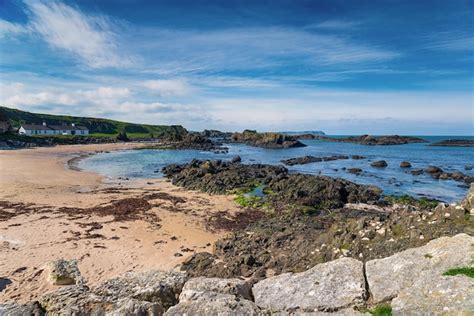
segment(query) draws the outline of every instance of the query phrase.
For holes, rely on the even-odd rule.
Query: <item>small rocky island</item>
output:
[[[474,140],[458,139],[449,139],[447,140],[442,140],[444,141],[437,142],[430,144],[430,146],[434,146],[453,147],[474,147]]]
[[[423,143],[427,142],[426,140],[421,138],[410,136],[403,136],[395,135],[381,136],[363,135],[360,136],[351,136],[347,137],[339,138],[324,136],[316,136],[315,140],[316,139],[328,141],[353,143],[365,145],[399,145],[413,143]]]
[[[284,148],[305,147],[306,145],[300,142],[296,137],[288,135],[277,133],[258,133],[254,130],[245,130],[241,133],[236,133],[232,134],[231,141],[237,143],[243,143],[252,146],[274,149]]]

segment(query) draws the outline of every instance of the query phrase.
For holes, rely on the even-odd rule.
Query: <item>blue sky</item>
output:
[[[260,130],[323,130],[331,134],[363,134],[474,135],[474,0],[428,1],[297,1],[161,1],[111,0],[92,1],[0,0],[0,105],[26,110],[49,113],[94,116],[153,124],[181,124],[190,129],[213,128],[232,131],[253,128]]]

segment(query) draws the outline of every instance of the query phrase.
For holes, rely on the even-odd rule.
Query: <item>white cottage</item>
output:
[[[44,121],[42,125],[27,124],[21,125],[19,130],[19,134],[23,135],[34,136],[39,135],[43,136],[50,135],[74,135],[85,136],[89,135],[89,131],[86,127],[80,126],[76,126],[74,123],[70,125],[47,125]]]

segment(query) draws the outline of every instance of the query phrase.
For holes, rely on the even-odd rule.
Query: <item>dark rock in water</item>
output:
[[[397,145],[413,143],[423,143],[428,141],[417,137],[407,136],[392,135],[384,136],[380,136],[362,135],[360,136],[353,136],[342,138],[337,138],[325,136],[318,136],[315,138],[322,140],[337,142],[342,142],[355,143],[365,145]]]
[[[322,157],[308,156],[293,158],[285,160],[280,161],[286,165],[287,165],[291,166],[301,164],[305,164],[317,162],[331,161],[338,160],[342,160],[349,159],[349,157],[344,155],[334,155],[332,156],[326,156]]]
[[[407,161],[403,161],[400,163],[400,167],[403,168],[411,168],[411,163]]]
[[[375,161],[370,164],[372,167],[383,168],[388,166],[387,162],[384,160],[378,160],[380,161]]]
[[[241,162],[242,159],[241,158],[239,155],[237,155],[233,157],[231,161],[233,163]]]
[[[464,170],[469,171],[474,169],[474,166],[472,165],[466,165],[465,167],[464,165]]]
[[[233,142],[240,143],[244,143],[251,146],[274,149],[283,148],[305,147],[306,145],[300,142],[296,137],[288,135],[276,133],[258,133],[253,130],[246,130],[242,133],[234,133],[231,139]]]
[[[349,168],[348,167],[347,172],[356,174],[360,174],[362,171],[362,169],[358,168]]]
[[[416,170],[412,170],[409,172],[413,175],[420,175],[424,173],[423,169],[414,169]]]
[[[443,172],[444,171],[440,168],[436,166],[429,166],[425,168],[425,172],[432,174],[439,173]]]
[[[251,190],[258,183],[266,186],[266,190],[270,190],[275,193],[269,197],[271,203],[302,205],[312,207],[336,207],[348,202],[365,202],[378,200],[381,193],[380,189],[372,186],[359,185],[343,179],[335,179],[325,176],[306,175],[295,173],[289,173],[287,169],[282,166],[275,166],[258,164],[250,165],[220,161],[208,161],[194,160],[188,164],[166,166],[162,171],[167,177],[172,179],[173,184],[185,187],[194,190],[199,190],[211,193],[225,193],[235,189]]]
[[[176,141],[165,141],[159,144],[138,148],[141,149],[192,149],[204,151],[211,151],[215,153],[228,153],[228,148],[223,146],[222,143],[216,142],[198,133],[188,133],[188,134]]]
[[[456,139],[449,139],[447,140],[446,140],[430,144],[430,146],[435,146],[454,147],[474,147],[474,140]]]
[[[367,158],[365,156],[357,155],[352,155],[351,158],[355,160],[359,160]]]

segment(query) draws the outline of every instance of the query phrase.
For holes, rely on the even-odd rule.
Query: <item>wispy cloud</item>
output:
[[[314,23],[307,26],[306,27],[306,28],[311,29],[318,29],[337,30],[345,30],[355,28],[364,23],[360,21],[335,20],[328,20],[320,23]]]
[[[183,79],[169,79],[165,80],[148,80],[143,82],[142,85],[146,88],[162,96],[181,96],[189,94],[193,88]]]
[[[0,19],[0,38],[2,38],[8,36],[14,36],[27,33],[29,31],[27,27],[23,25],[17,23],[13,23],[2,19]]]
[[[117,44],[116,37],[112,30],[109,22],[106,18],[99,16],[90,16],[82,12],[77,9],[57,1],[29,0],[25,0],[29,15],[29,27],[42,37],[50,46],[67,52],[78,58],[87,65],[94,68],[127,66],[131,63],[130,59],[119,54]]]
[[[474,36],[464,34],[448,32],[442,32],[444,33],[439,33],[426,39],[426,44],[422,47],[426,49],[431,49],[451,51],[474,51]]]

